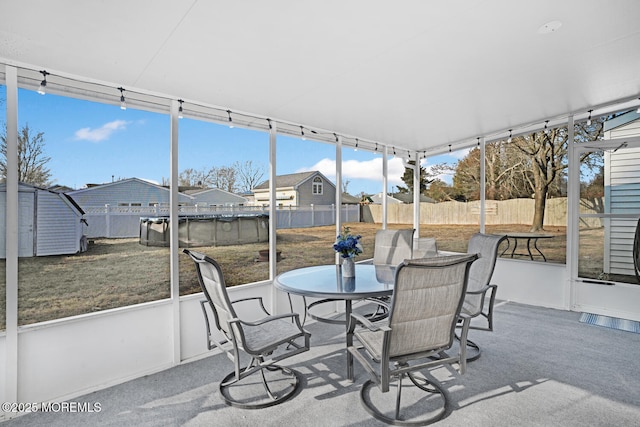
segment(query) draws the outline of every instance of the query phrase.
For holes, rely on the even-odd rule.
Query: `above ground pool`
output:
[[[268,242],[269,220],[268,215],[262,214],[257,215],[253,214],[249,215],[235,214],[237,215],[216,215],[180,216],[178,230],[180,247],[219,246],[251,243]],[[140,218],[140,244],[148,246],[170,246],[169,239],[171,225],[169,217],[156,217],[152,218]]]

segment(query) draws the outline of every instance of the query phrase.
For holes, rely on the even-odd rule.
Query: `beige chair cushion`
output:
[[[411,259],[413,252],[413,239],[414,229],[403,229],[399,230],[379,230],[376,234],[374,251],[373,264],[378,265],[398,265],[406,259]]]
[[[438,255],[436,239],[427,237],[420,238],[414,239],[413,252],[413,258],[419,258],[434,257]]]

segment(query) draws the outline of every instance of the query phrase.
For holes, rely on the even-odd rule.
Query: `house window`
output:
[[[317,195],[322,195],[323,193],[323,181],[320,177],[316,177],[313,179],[312,188],[312,194]]]

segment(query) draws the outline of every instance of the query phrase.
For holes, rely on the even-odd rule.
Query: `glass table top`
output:
[[[274,287],[293,294],[313,297],[342,299],[357,299],[375,296],[392,295],[396,267],[386,265],[356,264],[355,278],[343,278],[341,272],[341,267],[336,265],[328,265],[309,267],[288,271],[277,276],[274,281]]]

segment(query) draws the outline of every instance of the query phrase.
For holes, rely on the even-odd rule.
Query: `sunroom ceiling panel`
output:
[[[618,100],[638,98],[640,88],[640,27],[636,22],[640,12],[640,2],[633,0],[600,1],[584,0],[517,2],[510,0],[462,0],[446,2],[405,1],[391,2],[374,0],[306,2],[290,0],[228,2],[191,0],[178,2],[167,0],[90,2],[24,0],[0,4],[0,59],[105,83],[130,88],[277,119],[416,150],[469,140],[576,112],[580,112]],[[540,26],[555,19],[563,25],[549,34],[538,34]]]

